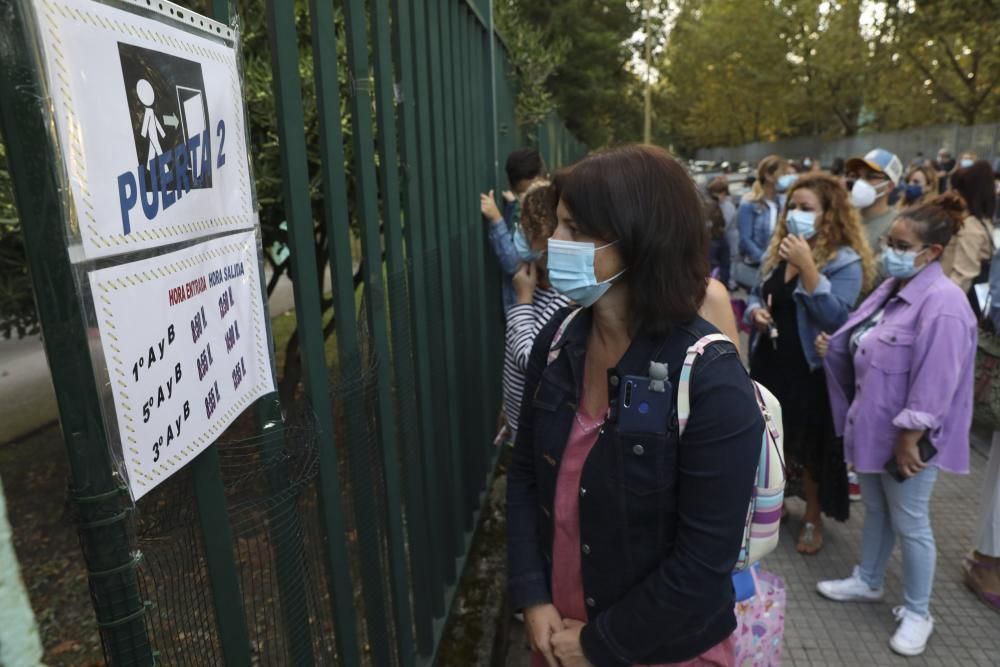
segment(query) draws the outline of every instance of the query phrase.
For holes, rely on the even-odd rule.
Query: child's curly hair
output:
[[[521,205],[520,225],[530,243],[538,239],[548,239],[554,231],[557,225],[556,209],[558,202],[557,194],[553,185],[546,181],[533,184],[527,191],[523,198]]]

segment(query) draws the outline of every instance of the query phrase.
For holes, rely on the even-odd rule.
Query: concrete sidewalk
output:
[[[791,518],[783,525],[779,549],[763,561],[763,567],[784,577],[788,596],[782,665],[793,667],[895,665],[911,667],[952,665],[994,667],[1000,665],[1000,615],[978,600],[961,582],[960,562],[971,546],[987,445],[976,437],[972,457],[972,474],[965,476],[941,474],[932,497],[932,519],[938,553],[931,609],[937,626],[925,653],[917,658],[902,658],[892,653],[887,643],[895,629],[892,607],[902,603],[901,563],[898,546],[891,560],[887,576],[885,601],[874,604],[846,604],[829,601],[816,594],[815,585],[818,580],[848,576],[859,557],[864,510],[862,503],[853,503],[851,519],[846,523],[826,522],[825,545],[820,554],[807,558],[794,551],[804,505],[799,499],[790,500]],[[530,664],[522,623],[513,623],[506,667],[526,667]]]

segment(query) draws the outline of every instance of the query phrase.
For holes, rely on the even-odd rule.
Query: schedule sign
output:
[[[89,273],[103,349],[107,363],[125,466],[134,498],[139,499],[210,445],[254,400],[275,390],[261,293],[256,236],[252,231],[228,235],[174,252]]]

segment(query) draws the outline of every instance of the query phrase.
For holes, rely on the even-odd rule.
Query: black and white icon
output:
[[[151,161],[181,145],[189,147],[185,166],[191,172],[189,182],[192,188],[212,188],[211,168],[196,176],[193,172],[204,162],[209,163],[202,151],[210,150],[210,121],[201,64],[162,52],[119,42],[118,47],[126,98],[132,122],[137,164],[144,166],[148,176]]]

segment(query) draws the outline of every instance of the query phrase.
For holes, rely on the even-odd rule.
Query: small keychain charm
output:
[[[666,384],[669,374],[668,364],[650,361],[649,374],[650,383],[649,387],[650,391],[659,392],[661,393],[666,391]]]

